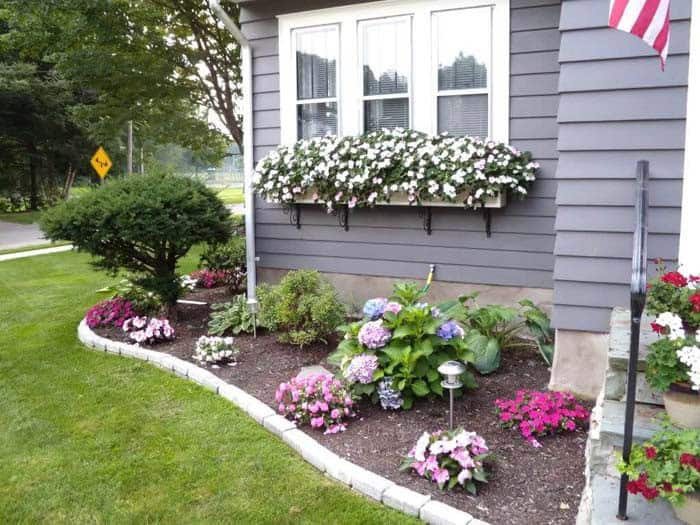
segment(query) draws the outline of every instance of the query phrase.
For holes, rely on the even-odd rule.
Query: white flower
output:
[[[685,346],[676,352],[677,356],[682,363],[689,367],[689,371],[688,374],[694,390],[700,390],[700,347],[693,345],[695,346]]]
[[[430,436],[428,432],[424,432],[418,440],[416,444],[414,455],[415,459],[419,461],[425,461],[425,452],[430,440]]]
[[[669,329],[669,333],[668,338],[671,340],[676,340],[685,338],[685,332],[683,328],[683,322],[680,316],[671,312],[665,312],[660,314],[655,321],[658,325]]]

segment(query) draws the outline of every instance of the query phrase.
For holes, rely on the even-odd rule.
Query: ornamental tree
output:
[[[138,273],[137,283],[145,288],[158,294],[167,305],[174,305],[180,292],[180,285],[176,270],[178,262],[194,245],[202,242],[221,243],[231,236],[231,224],[228,210],[215,194],[198,181],[180,176],[157,174],[133,176],[109,182],[83,196],[69,200],[47,211],[41,219],[41,227],[49,240],[68,240],[81,251],[88,252],[95,257],[93,265],[114,274],[123,269]]]

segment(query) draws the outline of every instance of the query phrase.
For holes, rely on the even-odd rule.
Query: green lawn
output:
[[[226,204],[240,204],[244,202],[243,188],[227,188],[218,192],[218,197]]]
[[[86,308],[100,298],[95,291],[110,280],[90,269],[87,256],[69,252],[0,263],[0,438],[0,523],[224,523],[249,524],[344,523],[356,524],[412,522],[408,518],[365,499],[320,474],[277,439],[229,403],[202,388],[139,361],[87,350],[76,340],[76,326]],[[184,267],[193,269],[194,254]]]
[[[0,213],[0,221],[11,222],[21,224],[32,224],[38,222],[41,212],[42,211],[28,211],[26,212],[6,213],[4,212]]]

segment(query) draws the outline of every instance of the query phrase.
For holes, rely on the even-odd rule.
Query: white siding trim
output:
[[[689,63],[687,109],[683,191],[681,217],[681,227],[679,253],[679,261],[685,271],[700,275],[700,151],[697,146],[700,142],[700,10],[697,6],[697,2],[692,2],[692,19],[697,22],[690,25]]]
[[[291,144],[296,140],[295,75],[295,60],[293,56],[292,29],[334,24],[340,24],[339,135],[355,135],[362,131],[362,93],[360,75],[360,59],[358,55],[358,21],[367,19],[407,15],[412,17],[412,33],[414,40],[412,56],[413,62],[411,85],[412,128],[430,133],[435,131],[436,108],[432,74],[424,74],[433,71],[431,44],[432,40],[431,14],[436,11],[483,6],[493,6],[491,89],[490,108],[490,120],[491,138],[508,143],[509,137],[510,34],[510,0],[386,0],[384,1],[315,10],[279,16],[280,107],[281,139],[282,144]]]

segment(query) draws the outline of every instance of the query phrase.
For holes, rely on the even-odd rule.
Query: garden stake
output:
[[[636,381],[641,319],[646,300],[647,235],[647,184],[649,169],[649,161],[637,161],[637,194],[635,214],[636,218],[636,226],[634,235],[632,267],[630,305],[631,309],[631,334],[629,359],[628,363],[625,417],[622,460],[628,464],[632,444],[636,395]],[[629,480],[627,474],[622,474],[620,486],[617,519],[622,520],[627,520],[627,485]]]

